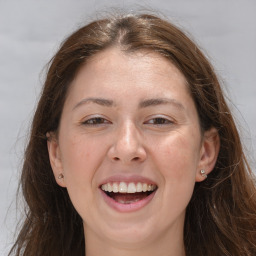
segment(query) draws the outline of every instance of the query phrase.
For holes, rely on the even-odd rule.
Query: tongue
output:
[[[112,193],[108,193],[109,196],[119,203],[126,204],[130,204],[136,202],[145,198],[149,195],[147,192],[128,193],[116,193],[110,192]]]

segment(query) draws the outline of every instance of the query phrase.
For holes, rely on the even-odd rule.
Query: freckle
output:
[[[90,154],[91,156],[90,152],[87,152],[85,156],[86,158],[90,158]]]

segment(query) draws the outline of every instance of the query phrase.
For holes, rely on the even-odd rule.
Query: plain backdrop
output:
[[[139,6],[137,1],[122,0],[118,1],[104,0],[39,0],[35,1],[23,0],[0,0],[0,125],[0,255],[6,255],[12,243],[18,216],[15,198],[16,192],[28,130],[36,103],[44,80],[44,67],[58,48],[61,41],[76,28],[105,12],[111,12],[112,7],[117,7],[130,11],[138,9],[159,11],[176,24],[190,33],[191,37],[197,42],[210,59],[224,84],[228,97],[234,103],[229,103],[237,121],[247,153],[251,160],[252,166],[255,172],[256,110],[256,21],[256,0],[158,0],[140,1]]]

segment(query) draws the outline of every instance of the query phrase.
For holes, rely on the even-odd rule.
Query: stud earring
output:
[[[64,176],[61,172],[58,177],[58,179],[60,179],[64,178]]]
[[[206,174],[205,170],[201,169],[203,170],[200,170],[200,173],[202,177],[207,178],[207,174]]]

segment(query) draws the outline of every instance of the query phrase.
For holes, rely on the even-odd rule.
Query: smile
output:
[[[105,201],[113,208],[119,211],[124,212],[128,212],[137,210],[141,208],[147,204],[153,197],[158,187],[154,184],[151,184],[139,182],[135,183],[136,182],[107,182],[109,183],[101,184],[100,188],[103,194]]]

